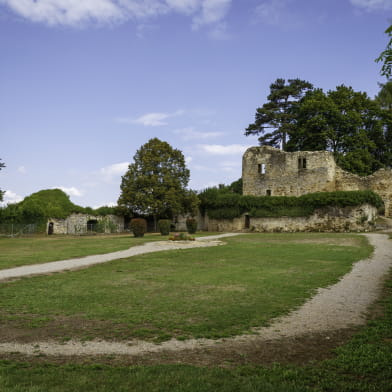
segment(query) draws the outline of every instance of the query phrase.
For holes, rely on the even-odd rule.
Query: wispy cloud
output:
[[[106,23],[110,22],[123,20],[125,16],[124,11],[115,1],[109,0],[38,0],[34,1],[28,0],[0,0],[0,4],[4,4],[16,13],[34,22],[42,22],[51,25],[65,25],[74,26],[91,21],[102,23]]]
[[[163,126],[168,124],[165,120],[167,120],[170,116],[170,114],[164,113],[148,113],[144,115],[143,115],[134,121],[134,123],[143,124],[141,125],[148,126],[154,126],[152,127],[159,126]]]
[[[8,204],[18,203],[19,202],[23,200],[23,197],[10,190],[6,190],[3,196],[3,200],[4,201],[0,202],[0,206],[5,206]]]
[[[225,135],[224,134],[223,132],[201,132],[197,131],[192,127],[186,127],[188,128],[177,129],[172,132],[177,135],[186,141],[193,140],[202,140],[214,138],[221,136]]]
[[[104,180],[106,182],[111,182],[112,180],[117,179],[121,176],[125,174],[128,169],[129,163],[130,162],[122,162],[120,163],[116,163],[105,167],[100,169],[99,174]]]
[[[171,113],[155,112],[147,113],[137,118],[119,117],[115,119],[117,122],[125,124],[140,124],[144,126],[152,126],[152,127],[168,125],[167,119],[183,115],[185,111],[181,110],[177,110],[176,112]]]
[[[193,22],[193,28],[197,29],[201,26],[205,25],[209,25],[221,22],[225,17],[228,12],[229,8],[231,4],[232,0],[201,0],[201,9],[199,14],[194,17]]]
[[[84,192],[81,190],[75,187],[70,187],[56,186],[58,187],[53,187],[53,189],[60,189],[64,192],[70,196],[74,196],[79,197],[83,196]]]
[[[221,22],[225,17],[233,0],[33,0],[0,0],[0,4],[6,5],[9,9],[31,21],[45,23],[52,26],[56,25],[79,26],[88,23],[106,23],[112,24],[130,20],[138,22],[142,22],[147,19],[173,13],[184,15],[192,18],[192,26],[196,29],[204,25],[210,25]]]
[[[238,144],[226,145],[203,144],[198,146],[201,151],[207,153],[207,154],[218,155],[235,155],[242,154],[244,153],[246,149],[250,147],[249,145],[242,145]]]
[[[372,11],[387,10],[392,10],[392,0],[350,0],[350,3],[354,6],[358,7],[370,12]]]
[[[287,7],[289,0],[264,0],[255,8],[255,18],[265,23],[273,25],[277,25],[281,24],[283,20],[286,20]]]

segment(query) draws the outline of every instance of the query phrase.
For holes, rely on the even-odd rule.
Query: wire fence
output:
[[[36,224],[28,224],[12,223],[8,223],[6,224],[0,224],[0,236],[2,236],[13,237],[23,235],[36,234],[40,232],[42,232],[42,227],[39,231],[39,226]]]
[[[120,233],[125,231],[123,225],[117,224],[110,222],[93,222],[95,223],[67,225],[60,228],[49,225],[46,227],[41,224],[32,223],[34,224],[8,223],[0,223],[0,236],[5,237],[13,237],[25,235],[42,234],[57,234],[80,235],[90,235],[101,234]]]

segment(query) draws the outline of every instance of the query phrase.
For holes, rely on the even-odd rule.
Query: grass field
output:
[[[85,270],[28,279],[2,284],[0,297],[3,315],[8,315],[9,319],[0,318],[2,324],[27,329],[34,335],[34,329],[49,332],[48,326],[53,320],[78,317],[87,318],[92,321],[126,325],[134,334],[141,327],[140,337],[164,339],[169,336],[208,335],[218,336],[219,330],[223,336],[246,330],[251,325],[265,322],[271,317],[301,303],[316,287],[329,284],[349,270],[353,261],[366,257],[371,250],[362,237],[353,235],[297,234],[265,234],[229,238],[225,247],[168,252],[113,262]],[[301,366],[275,364],[267,367],[257,365],[237,366],[233,363],[225,367],[208,367],[180,365],[128,366],[106,364],[98,359],[93,363],[84,364],[72,362],[64,365],[53,363],[50,358],[33,358],[29,363],[12,360],[0,360],[0,392],[7,392],[146,391],[159,392],[264,391],[301,392],[311,391],[390,392],[392,383],[392,276],[387,284],[383,299],[377,308],[378,317],[371,321],[347,343],[337,350],[334,358]],[[203,317],[207,318],[227,305],[214,322],[202,328]],[[139,312],[144,314],[141,319],[153,322],[140,327],[132,323]],[[161,323],[166,328],[163,336],[158,336],[152,325]],[[126,314],[133,309],[128,305],[138,303],[141,305],[131,318]],[[192,314],[200,308],[198,318],[189,319],[188,305]],[[174,313],[167,310],[173,305],[171,296],[177,299]],[[175,320],[176,330],[169,330],[170,321]],[[252,303],[245,312],[242,308],[248,302]],[[123,332],[117,331],[120,339],[127,336]],[[44,319],[34,325],[34,318]],[[79,337],[76,328],[72,333]],[[88,308],[88,301],[95,302]],[[54,291],[58,293],[46,299]]]
[[[24,265],[34,264],[80,257],[96,254],[103,254],[122,250],[151,241],[158,241],[167,240],[169,236],[163,236],[149,233],[141,238],[135,238],[132,234],[110,235],[82,236],[40,236],[9,238],[0,237],[0,269],[9,268]],[[208,234],[204,232],[196,235],[201,236]]]
[[[341,236],[320,234],[249,234],[225,239],[227,245],[218,247],[159,252],[106,263],[82,270],[45,276],[38,276],[1,284],[0,314],[11,330],[23,329],[25,340],[45,331],[48,336],[59,340],[72,338],[91,339],[96,337],[108,339],[124,339],[137,338],[158,341],[168,340],[173,337],[180,339],[195,338],[216,338],[227,337],[247,332],[253,327],[264,325],[272,318],[283,314],[300,305],[319,287],[330,285],[349,270],[354,261],[367,257],[371,250],[364,237],[352,235]]]

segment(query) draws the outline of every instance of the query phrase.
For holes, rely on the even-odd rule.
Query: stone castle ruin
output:
[[[114,215],[98,216],[79,213],[73,213],[65,219],[60,219],[52,218],[47,221],[47,234],[62,234],[81,235],[95,232],[110,233],[119,233],[124,231],[124,217]]]
[[[286,152],[267,146],[249,148],[244,154],[242,167],[243,195],[266,196],[300,196],[308,193],[342,191],[371,190],[380,195],[385,205],[385,216],[392,217],[392,170],[381,169],[371,175],[363,177],[345,171],[336,164],[332,152],[326,151],[308,151]]]

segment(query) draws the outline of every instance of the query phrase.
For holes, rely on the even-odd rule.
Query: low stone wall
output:
[[[343,207],[345,208],[330,207],[316,210],[314,214],[308,217],[292,217],[260,218],[249,217],[245,214],[238,218],[232,219],[208,219],[208,231],[240,231],[269,232],[338,232],[361,231],[368,231],[373,229],[377,215],[377,208],[368,204],[355,207]]]
[[[72,214],[65,219],[49,219],[47,225],[47,234],[50,230],[49,228],[51,224],[53,229],[52,234],[65,234],[78,235],[87,233],[92,231],[92,227],[87,226],[89,221],[94,221],[106,223],[104,231],[107,233],[114,232],[124,232],[124,217],[114,215],[98,216],[83,214]]]

